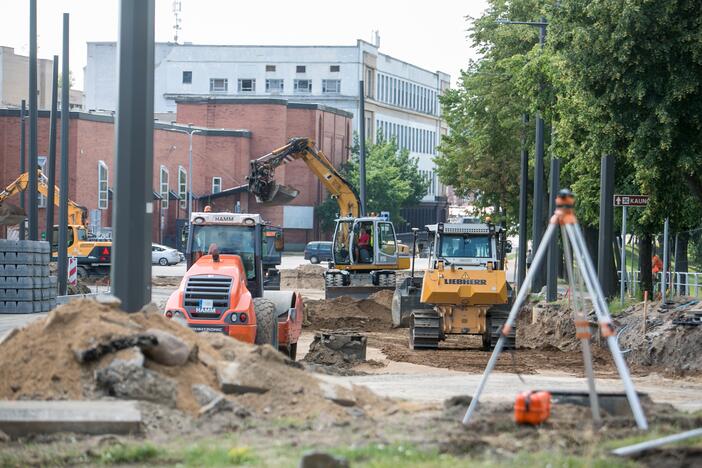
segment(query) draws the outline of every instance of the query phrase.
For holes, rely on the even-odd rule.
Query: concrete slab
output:
[[[121,401],[117,400],[103,401],[39,401],[35,400],[17,401],[0,400],[0,430],[11,436],[17,436],[61,432],[71,432],[87,434],[124,434],[139,432],[142,418],[136,401]]]

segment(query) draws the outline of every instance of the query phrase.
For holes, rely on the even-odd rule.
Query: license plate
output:
[[[224,328],[225,327],[209,326],[193,326],[191,325],[190,327],[193,331],[198,332],[205,332],[222,333]]]

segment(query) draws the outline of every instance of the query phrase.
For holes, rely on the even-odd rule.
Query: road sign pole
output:
[[[620,265],[621,276],[620,277],[620,301],[623,306],[625,298],[626,272],[626,244],[627,222],[627,206],[622,206],[622,227],[621,234]]]

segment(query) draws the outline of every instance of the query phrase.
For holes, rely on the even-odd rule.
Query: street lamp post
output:
[[[544,228],[544,142],[544,122],[540,112],[536,112],[535,139],[534,187],[533,200],[532,243],[532,252],[537,250],[543,236]],[[548,23],[543,16],[540,21],[513,21],[506,19],[497,19],[496,23],[506,25],[526,25],[540,28],[539,35],[539,44],[542,49],[545,43]],[[544,270],[540,267],[540,269],[533,281],[532,292],[539,292],[545,283]]]
[[[202,133],[203,130],[193,128],[193,124],[188,124],[188,129],[169,128],[168,130],[170,131],[187,134],[189,139],[188,160],[188,179],[187,214],[187,220],[190,221],[192,210],[192,180],[193,162],[192,157],[193,149],[193,134]]]

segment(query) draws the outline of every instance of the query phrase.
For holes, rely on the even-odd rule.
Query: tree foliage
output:
[[[427,192],[429,183],[419,172],[417,159],[409,156],[409,151],[405,149],[400,149],[395,139],[384,140],[379,132],[376,144],[368,142],[366,146],[366,211],[379,213],[384,210],[390,212],[391,218],[395,223],[404,221],[400,214],[400,209],[418,204]],[[356,137],[353,145],[351,158],[340,170],[343,176],[351,183],[358,193],[359,189],[359,162],[360,146]],[[334,227],[334,221],[339,212],[337,202],[328,197],[316,210],[323,230],[328,231]]]

